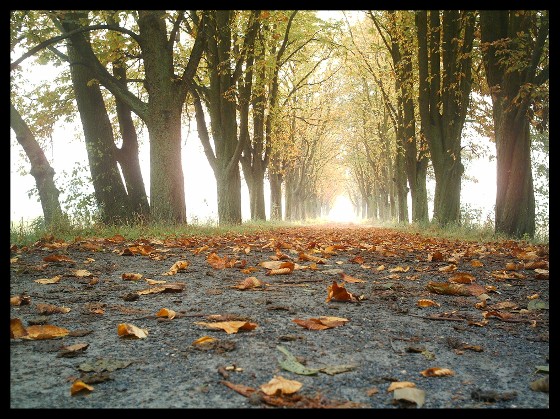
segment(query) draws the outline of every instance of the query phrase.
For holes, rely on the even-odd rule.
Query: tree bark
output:
[[[419,82],[419,105],[421,121],[421,130],[428,143],[436,180],[434,203],[434,220],[441,225],[460,222],[460,205],[461,179],[464,169],[461,160],[461,134],[465,120],[471,85],[471,54],[474,35],[475,14],[471,11],[447,10],[443,12],[443,18],[440,23],[440,12],[436,10],[430,11],[428,24],[428,10],[416,11],[416,22],[418,42]]]
[[[54,177],[55,171],[49,163],[42,149],[36,140],[34,134],[11,102],[10,105],[10,125],[16,135],[17,140],[23,148],[30,162],[31,166],[30,174],[34,177],[38,192],[43,212],[44,221],[46,226],[55,225],[63,219],[63,212],[60,205],[59,198],[60,193],[54,182]]]
[[[270,219],[276,221],[280,221],[283,219],[282,208],[282,184],[283,178],[282,174],[278,173],[271,173],[269,168],[269,174],[268,174],[270,186]]]
[[[116,148],[111,124],[107,112],[101,91],[93,73],[89,67],[84,64],[82,53],[86,40],[82,34],[78,34],[71,37],[67,47],[74,93],[83,128],[84,136],[95,196],[103,223],[114,224],[122,223],[128,220],[131,213],[128,198],[116,159]],[[69,31],[78,27],[73,21],[88,16],[82,12],[71,14],[70,20],[63,22],[65,29]]]
[[[530,153],[531,146],[529,108],[532,102],[531,93],[535,87],[548,80],[548,65],[537,74],[537,70],[548,34],[548,13],[543,14],[538,30],[531,28],[531,21],[535,18],[532,11],[481,11],[481,36],[484,66],[493,104],[493,115],[497,157],[497,187],[495,217],[495,232],[518,238],[525,236],[535,237],[535,202]],[[527,34],[537,32],[530,42],[519,42],[518,38],[519,34]]]

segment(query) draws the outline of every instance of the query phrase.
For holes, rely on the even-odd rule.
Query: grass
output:
[[[207,236],[223,235],[228,233],[241,234],[250,234],[269,231],[283,227],[300,227],[306,225],[319,225],[332,222],[325,219],[317,219],[304,222],[272,221],[247,221],[240,225],[217,225],[213,223],[195,223],[176,225],[156,223],[144,224],[127,224],[114,226],[99,224],[83,225],[67,223],[60,223],[45,229],[41,219],[39,218],[28,224],[18,223],[11,223],[10,232],[10,244],[20,246],[30,245],[44,237],[52,235],[57,239],[71,241],[77,238],[111,237],[119,233],[128,240],[152,237],[163,238],[174,237]],[[450,225],[443,228],[434,223],[416,224],[382,223],[378,222],[362,221],[358,225],[395,229],[404,233],[455,240],[483,242],[494,242],[512,239],[505,236],[497,235],[490,224],[482,226],[473,224],[461,225]],[[525,238],[523,241],[533,244],[548,244],[548,237]]]

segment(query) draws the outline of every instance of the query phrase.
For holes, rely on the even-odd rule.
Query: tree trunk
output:
[[[55,171],[50,165],[42,149],[36,140],[34,135],[12,103],[10,103],[10,125],[16,134],[16,138],[23,148],[31,164],[30,174],[34,177],[38,191],[43,213],[44,220],[46,226],[54,225],[63,219],[63,213],[59,201],[59,191],[54,182],[54,177]]]
[[[416,12],[416,22],[418,42],[419,88],[419,106],[421,121],[421,130],[428,143],[436,180],[434,204],[434,219],[441,225],[460,222],[460,203],[461,177],[464,171],[461,161],[461,135],[466,115],[471,86],[471,53],[474,36],[475,14],[471,11],[443,10],[443,18],[440,23],[440,11],[436,10],[428,11],[424,10]]]
[[[131,215],[128,198],[118,166],[116,158],[116,148],[111,124],[106,109],[101,91],[97,82],[92,82],[95,78],[94,74],[83,62],[79,48],[82,37],[78,35],[70,38],[72,42],[68,44],[68,56],[73,64],[70,68],[74,93],[82,124],[90,169],[96,199],[103,223],[116,224],[126,221]]]
[[[425,223],[429,221],[428,198],[426,184],[428,160],[425,156],[416,162],[416,167],[415,174],[412,178],[413,183],[411,186],[412,210],[412,218],[413,222]]]
[[[122,141],[122,146],[117,150],[116,155],[122,171],[128,195],[129,202],[132,213],[136,216],[148,221],[150,209],[140,165],[139,158],[139,151],[137,135],[132,118],[131,110],[126,103],[117,97],[115,98],[117,114]],[[113,73],[122,83],[126,88],[126,69],[117,63],[113,63]]]
[[[276,221],[280,221],[283,219],[282,210],[282,174],[272,173],[269,172],[270,194],[270,219]]]
[[[490,88],[493,106],[494,131],[496,144],[497,168],[497,187],[495,217],[495,232],[518,238],[525,236],[534,237],[535,231],[535,203],[530,152],[531,147],[529,110],[532,104],[532,91],[538,86],[548,80],[548,63],[540,69],[538,65],[544,52],[545,43],[549,36],[548,12],[542,13],[537,27],[532,27],[537,18],[533,11],[519,11],[500,10],[496,11],[481,11],[481,35],[483,58],[487,81]],[[532,37],[519,41],[518,36],[532,33]]]
[[[239,168],[237,165],[237,170],[234,169],[229,171],[225,170],[221,171],[217,177],[216,175],[217,186],[218,210],[219,224],[221,225],[240,224],[242,219],[241,212],[241,195],[239,192],[241,189],[241,180]]]

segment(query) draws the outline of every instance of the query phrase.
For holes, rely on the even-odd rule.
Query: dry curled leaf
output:
[[[57,275],[52,278],[43,278],[35,280],[33,281],[40,284],[54,284],[59,282],[62,278],[62,276],[61,275]]]
[[[10,336],[13,340],[14,339],[20,338],[27,335],[27,332],[20,319],[16,318],[10,320]]]
[[[232,287],[237,289],[244,290],[254,288],[262,287],[266,284],[255,277],[248,277],[240,283]]]
[[[125,337],[136,338],[140,339],[148,337],[148,332],[146,329],[142,329],[138,327],[131,324],[126,323],[122,323],[118,325],[117,330],[118,336]]]
[[[450,369],[446,368],[434,367],[433,368],[429,368],[420,372],[425,377],[434,377],[449,376],[453,376],[454,372]]]
[[[121,277],[122,277],[123,280],[133,280],[133,281],[137,280],[141,280],[143,277],[143,275],[142,274],[132,273],[123,273]]]
[[[10,305],[17,306],[29,305],[31,302],[31,298],[29,295],[21,294],[21,295],[10,297]]]
[[[70,391],[72,396],[80,392],[85,391],[93,391],[94,389],[93,387],[87,384],[80,380],[76,380],[72,385]]]
[[[435,306],[440,307],[440,304],[432,300],[426,299],[421,299],[417,301],[417,306],[420,307],[428,307]]]
[[[252,330],[256,328],[258,324],[254,323],[245,321],[226,321],[222,322],[215,322],[211,323],[205,322],[195,322],[195,324],[206,327],[211,329],[224,330],[228,334],[232,334],[236,333],[240,330]]]
[[[161,308],[156,314],[156,317],[165,317],[171,320],[172,318],[173,320],[176,316],[176,312],[173,310],[165,308]]]
[[[52,325],[31,325],[26,330],[27,334],[21,337],[24,339],[35,340],[54,339],[66,336],[69,332],[69,330],[64,328]]]
[[[198,346],[196,345],[202,346],[207,345],[217,340],[218,339],[208,336],[204,336],[198,339],[193,342],[192,343],[193,346]]]
[[[404,388],[415,388],[416,386],[416,384],[412,382],[404,381],[402,382],[392,382],[388,388],[387,391],[388,392],[395,391],[393,390]]]
[[[346,290],[343,284],[339,286],[334,280],[332,284],[327,288],[328,294],[325,302],[336,301],[343,301],[356,302],[360,300],[355,296]]]
[[[455,272],[448,280],[449,282],[465,284],[470,284],[474,282],[475,281],[475,277],[471,274],[463,272]]]
[[[292,394],[296,392],[301,388],[303,384],[297,381],[293,380],[289,380],[277,375],[267,383],[260,386],[261,390],[266,394],[270,396],[278,394],[283,395],[287,395]]]
[[[187,268],[190,264],[191,263],[185,260],[180,260],[182,261],[178,261],[173,264],[169,271],[162,274],[164,276],[169,276],[177,274],[179,271],[183,271],[187,269]]]
[[[305,320],[299,319],[291,320],[295,323],[305,328],[312,330],[321,330],[328,329],[336,327],[343,325],[349,321],[347,318],[336,317],[322,316],[318,318],[310,318]]]
[[[67,262],[74,263],[75,261],[67,256],[60,254],[53,254],[42,258],[46,262]]]
[[[354,277],[341,272],[340,275],[342,280],[349,283],[365,283],[366,281]]]
[[[66,307],[60,307],[55,305],[49,304],[37,303],[35,307],[39,314],[46,315],[58,313],[67,313],[71,311],[71,309]]]

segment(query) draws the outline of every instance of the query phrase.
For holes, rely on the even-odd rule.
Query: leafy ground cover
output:
[[[131,239],[119,235],[67,241],[48,236],[30,246],[10,246],[10,408],[305,408],[548,408],[549,302],[549,246],[516,241],[478,242],[433,238],[381,228],[346,225],[323,226],[280,228],[260,232]]]

